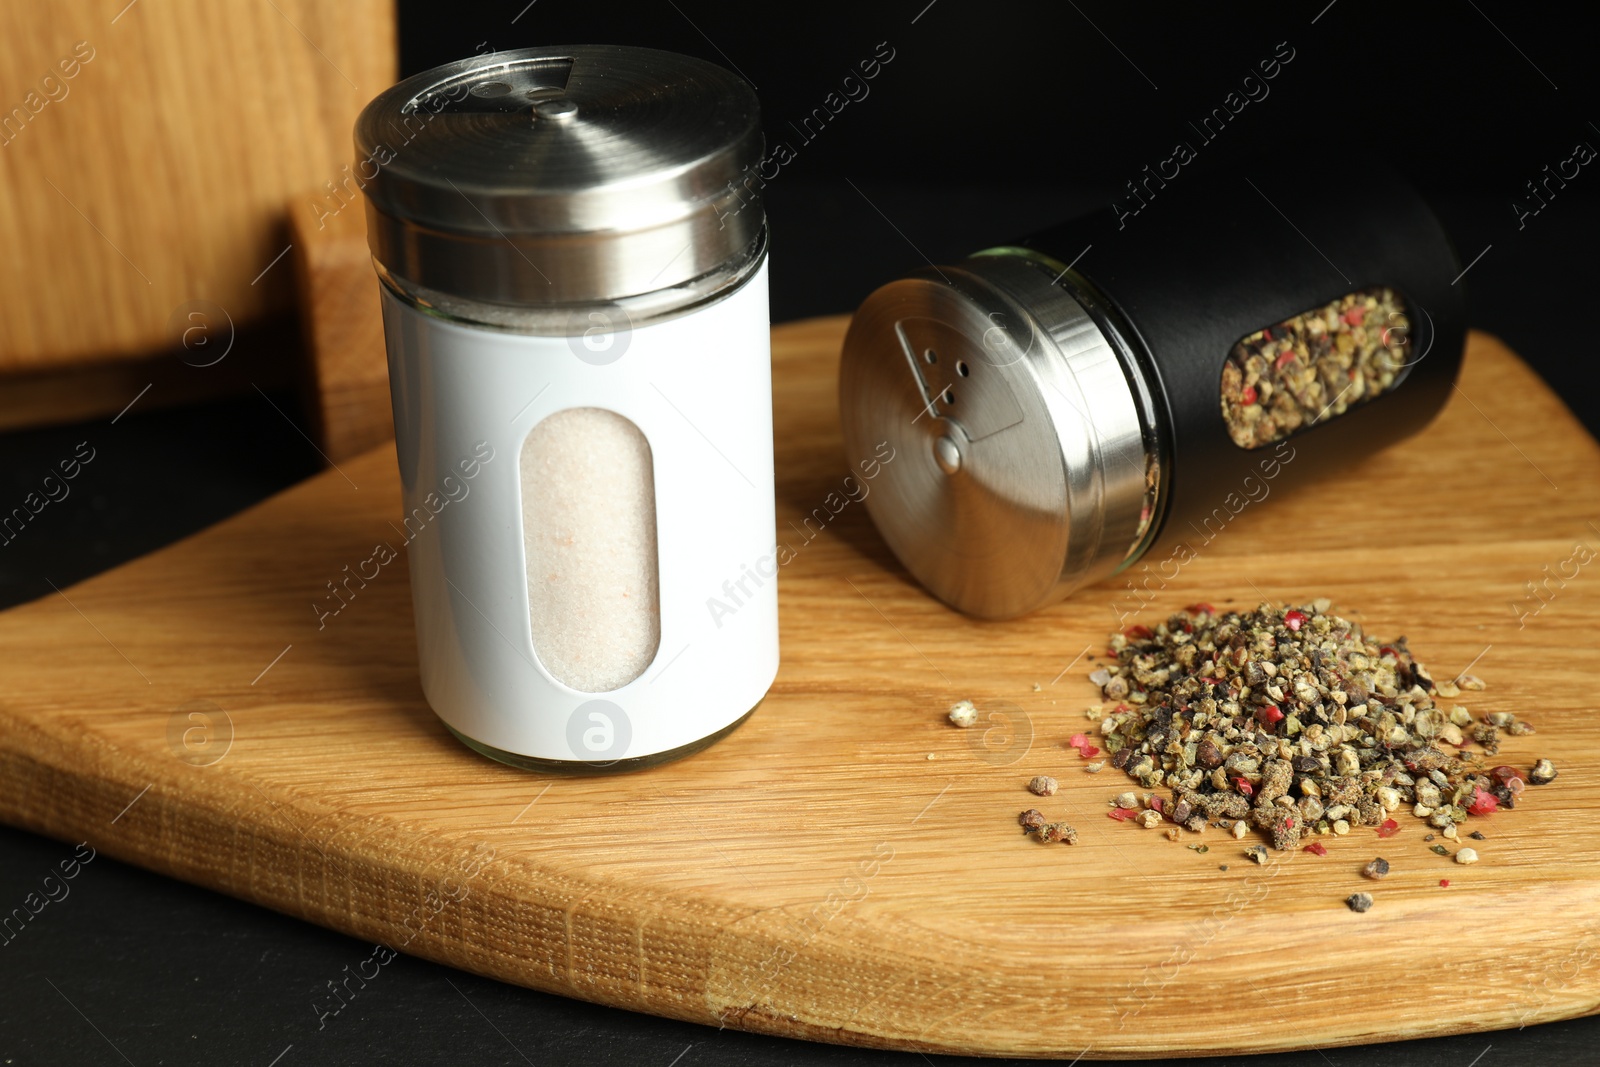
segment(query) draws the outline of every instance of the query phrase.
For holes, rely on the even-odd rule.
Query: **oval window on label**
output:
[[[582,692],[609,693],[640,676],[655,657],[660,637],[658,561],[652,455],[649,443],[635,424],[615,412],[594,408],[573,408],[550,415],[531,429],[520,456],[524,540],[533,645],[541,663],[560,682]]]
[[[1277,442],[1300,430],[1325,422],[1396,387],[1411,359],[1411,319],[1403,297],[1390,287],[1374,287],[1357,291],[1243,337],[1229,352],[1221,377],[1221,411],[1231,439],[1242,448],[1250,449]]]

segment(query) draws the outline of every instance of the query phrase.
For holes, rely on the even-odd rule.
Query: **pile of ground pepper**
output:
[[[1492,767],[1465,747],[1476,742],[1490,756],[1498,750],[1500,731],[1519,736],[1534,730],[1507,712],[1474,721],[1464,706],[1447,711],[1436,704],[1436,693],[1483,688],[1471,675],[1437,685],[1400,638],[1388,643],[1367,638],[1360,625],[1331,613],[1328,600],[1295,607],[1262,606],[1252,612],[1216,611],[1210,604],[1194,604],[1155,627],[1135,626],[1110,640],[1117,661],[1090,674],[1108,701],[1100,729],[1112,764],[1152,791],[1143,802],[1165,820],[1198,833],[1213,824],[1242,837],[1250,827],[1268,834],[1278,850],[1295,849],[1307,834],[1347,833],[1356,824],[1394,832],[1390,814],[1405,807],[1453,840],[1466,817],[1515,806],[1526,779],[1540,785],[1556,775],[1546,760],[1531,775],[1506,766]],[[1125,810],[1129,794],[1121,795],[1112,813]]]

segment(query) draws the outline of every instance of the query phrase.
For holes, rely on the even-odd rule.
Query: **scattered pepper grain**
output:
[[[969,728],[975,725],[979,719],[976,707],[971,700],[961,700],[950,708],[948,714],[949,721],[959,728]]]

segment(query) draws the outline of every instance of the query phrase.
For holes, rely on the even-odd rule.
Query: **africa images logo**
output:
[[[614,702],[603,699],[592,699],[578,706],[569,716],[566,733],[569,750],[580,760],[594,762],[619,759],[625,756],[632,739],[630,719],[622,708]]]

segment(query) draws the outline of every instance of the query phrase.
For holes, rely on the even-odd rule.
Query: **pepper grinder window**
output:
[[[1358,460],[1421,429],[1444,404],[1458,370],[1466,332],[1457,258],[1438,222],[1413,190],[1375,163],[1356,174],[1250,180],[1241,172],[1183,173],[1138,213],[1105,210],[945,266],[920,270],[873,292],[855,314],[841,356],[840,403],[847,452],[887,438],[903,456],[866,502],[876,526],[905,567],[941,600],[976,617],[1007,618],[1037,609],[1145,560],[1181,566],[1214,540],[1246,507],[1320,472]]]
[[[629,769],[690,753],[734,729],[762,699],[778,668],[776,577],[757,562],[772,556],[775,529],[765,223],[758,194],[740,180],[763,153],[757,102],[748,84],[719,67],[672,53],[631,47],[590,46],[514,50],[456,62],[410,78],[377,97],[359,117],[354,138],[368,202],[368,235],[381,286],[422,687],[434,711],[468,747],[514,765],[583,771]],[[736,611],[723,617],[705,609],[729,579],[745,579]]]

